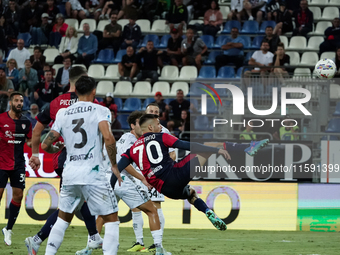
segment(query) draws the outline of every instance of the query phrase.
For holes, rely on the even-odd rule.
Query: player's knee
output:
[[[14,201],[19,203],[20,202],[22,201],[23,197],[23,192],[15,192],[13,195],[13,199]]]

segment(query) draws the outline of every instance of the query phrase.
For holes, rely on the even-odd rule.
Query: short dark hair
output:
[[[127,121],[131,130],[132,130],[131,124],[136,125],[137,118],[138,119],[142,118],[140,117],[144,115],[144,112],[140,111],[135,111],[133,112],[128,116]]]
[[[215,2],[216,6],[215,10],[220,10],[220,6],[219,5],[218,0],[213,0],[210,2],[210,6],[212,2]]]
[[[49,72],[53,73],[51,69],[50,70],[46,70],[44,71],[44,75],[48,72]]]
[[[236,27],[232,27],[232,31],[233,29],[237,29],[238,32],[240,30]]]
[[[148,40],[147,43],[152,42],[153,44],[155,43],[151,40]]]
[[[269,28],[273,29],[273,27],[271,26],[267,26],[266,29]]]
[[[158,115],[150,114],[145,114],[141,116],[139,120],[139,125],[142,126],[143,124],[149,120],[157,119],[158,117]]]
[[[72,60],[70,56],[66,56],[65,58],[64,56],[63,62],[67,59],[69,59],[72,63]]]
[[[34,52],[35,50],[39,50],[39,52],[43,52],[42,51],[41,47],[37,46],[35,46],[34,48]]]
[[[71,83],[75,83],[80,77],[85,75],[86,73],[87,75],[87,72],[85,68],[81,66],[74,66],[76,67],[72,67],[69,71],[69,78]]]
[[[267,40],[263,40],[261,44],[261,46],[264,42],[265,43],[269,44],[269,41]]]
[[[82,76],[76,81],[75,85],[76,89],[78,95],[87,95],[91,93],[96,87],[96,83],[94,78],[87,76]]]
[[[177,89],[176,92],[177,93],[180,91],[184,92],[183,93],[185,92],[181,89]]]
[[[24,97],[22,93],[17,91],[13,91],[10,95],[10,101],[12,101],[14,97],[14,96],[19,95],[23,97]]]
[[[278,43],[277,47],[283,47],[281,48],[285,49],[284,43],[280,42],[281,43]]]
[[[155,102],[151,103],[150,103],[146,106],[146,110],[149,106],[155,106],[159,108],[159,105]]]

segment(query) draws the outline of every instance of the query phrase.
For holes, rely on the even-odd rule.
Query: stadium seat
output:
[[[223,20],[226,20],[228,15],[230,11],[230,7],[228,6],[224,6],[226,5],[222,6],[221,4],[220,9],[221,14],[222,12]]]
[[[335,57],[335,52],[331,51],[333,52],[323,52],[321,55],[320,59],[326,59],[324,58],[330,59],[334,59]]]
[[[331,7],[325,7],[323,10],[323,11],[321,19],[324,20],[333,20],[334,17],[339,17],[339,8]]]
[[[138,98],[134,98],[130,97],[128,98],[127,98],[121,111],[124,112],[131,112],[136,110],[140,110],[141,108],[141,100]]]
[[[287,50],[305,50],[307,46],[307,42],[306,37],[302,36],[295,36],[290,39],[289,47],[288,45]]]
[[[221,35],[222,36],[218,36],[213,47],[213,48],[217,49],[221,49],[221,47],[227,43],[230,39],[230,37],[229,36],[225,36]]]
[[[32,55],[34,54],[34,48],[28,48],[29,53]]]
[[[288,40],[287,36],[284,36],[280,35],[279,37],[281,42],[284,44],[285,48],[289,47],[288,46]]]
[[[336,100],[340,99],[340,86],[337,84],[330,84],[330,99],[335,100]]]
[[[215,99],[215,102],[209,97],[207,97],[207,114],[217,114],[218,112],[217,104],[219,101]],[[216,104],[214,103],[216,102]]]
[[[200,70],[199,74],[197,78],[206,79],[215,78],[216,76],[216,70],[214,66],[202,66],[202,68]]]
[[[159,48],[165,49],[166,48],[167,48],[168,41],[171,36],[172,35],[168,34],[163,36],[162,37],[159,44]]]
[[[235,20],[230,20],[232,21],[227,21],[222,32],[223,33],[228,33],[228,34],[230,33],[232,28],[234,27],[238,28],[239,31],[241,31],[241,23],[239,21]]]
[[[254,53],[254,51],[250,51],[246,54],[245,61],[245,65],[248,65],[248,62]]]
[[[170,86],[168,82],[157,81],[159,82],[155,82],[152,89],[152,93],[154,95],[157,91],[161,92],[163,96],[168,96],[170,93]]]
[[[340,132],[340,118],[334,118],[330,120],[325,131],[326,133],[339,132]]]
[[[181,69],[180,73],[179,80],[185,81],[189,81],[197,78],[198,72],[197,68],[194,66],[183,66]]]
[[[177,92],[178,88],[179,89],[183,90],[184,97],[185,96],[188,94],[189,90],[189,88],[188,83],[184,82],[174,82],[171,87],[171,90],[169,95],[172,96],[176,96]]]
[[[249,49],[251,46],[251,38],[248,36],[238,36],[244,40],[244,45],[243,43],[244,49]]]
[[[152,25],[151,30],[151,32],[160,33],[169,33],[169,27],[166,23],[165,24],[166,20],[155,20]]]
[[[59,51],[56,49],[46,49],[43,54],[46,58],[46,62],[50,64],[54,63],[54,61],[55,57],[59,55]]]
[[[204,35],[200,36],[200,39],[202,39],[204,43],[205,43],[208,48],[209,49],[213,48],[214,44],[214,37],[210,35]]]
[[[238,68],[238,69],[236,73],[236,78],[241,78],[243,74],[243,69],[245,68],[242,67]]]
[[[312,50],[318,52],[319,50],[319,46],[323,41],[324,43],[324,38],[321,36],[313,36],[309,38],[308,42],[307,49]]]
[[[249,21],[245,21],[242,28],[240,32],[242,35],[242,33],[245,34],[255,34],[259,32],[259,25],[257,21],[253,20],[252,21],[248,20]]]
[[[313,1],[308,1],[310,6],[319,6],[326,5],[328,4],[328,0],[311,0]]]
[[[165,66],[164,66],[162,70],[161,75],[159,78],[159,80],[162,80],[173,81],[177,80],[179,75],[179,71],[177,66],[167,65]]]
[[[121,19],[116,22],[121,25],[123,29],[125,25],[129,24],[129,19]]]
[[[146,81],[138,81],[134,86],[133,92],[132,92],[131,96],[148,96],[152,95],[151,92],[151,86],[150,82]]]
[[[311,70],[308,68],[296,68],[294,71],[294,76],[298,76],[302,77],[300,76],[307,77],[305,76],[310,77],[311,75]]]
[[[159,46],[159,39],[157,35],[153,35],[149,34],[145,36],[141,45],[141,47],[146,47],[148,41],[151,41],[149,40],[153,41],[155,49],[156,48]]]
[[[204,21],[203,20],[195,19],[197,20],[194,19],[192,20],[190,20],[189,25],[204,24]]]
[[[314,21],[319,21],[321,18],[322,17],[321,12],[321,8],[316,6],[313,6],[309,7],[309,8],[312,13],[313,13],[313,17]]]
[[[111,79],[109,80],[115,79],[119,79],[120,75],[118,71],[118,65],[109,65],[106,70],[105,74],[104,79]]]
[[[332,26],[332,23],[328,21],[319,21],[316,26],[316,27],[315,31],[309,32],[308,35],[311,36],[316,35],[323,36],[325,31],[328,27]]]
[[[335,6],[340,7],[340,1],[338,0],[329,0],[329,5],[331,6]]]
[[[119,50],[117,53],[117,54],[113,62],[113,63],[117,63],[117,64],[121,62],[122,61],[122,57],[126,54],[126,50]]]
[[[340,117],[340,102],[338,102],[336,106],[336,108],[333,114],[333,116],[335,116]]]
[[[224,78],[235,78],[235,72],[233,67],[228,66],[224,66],[220,68],[218,72],[217,78],[223,79]]]
[[[69,26],[73,26],[77,31],[79,27],[79,21],[77,19],[69,18],[67,19],[65,19],[65,23],[69,25]]]
[[[92,77],[97,79],[101,79],[103,78],[105,74],[105,70],[103,65],[99,64],[93,64],[89,66],[88,75]]]
[[[117,115],[117,120],[121,123],[122,129],[126,129],[130,130],[129,124],[128,124],[127,120],[129,116],[128,114],[121,114]]]
[[[260,36],[262,35],[258,36],[257,36],[253,39],[252,44],[250,48],[252,49],[256,49],[256,50],[260,49],[262,41],[263,41],[264,36]]]
[[[90,31],[91,33],[96,30],[97,25],[96,24],[96,20],[94,19],[83,19],[80,24],[78,30],[78,32],[84,32],[83,29],[83,24],[87,23],[87,25],[88,23],[90,27]]]
[[[136,19],[136,24],[138,24],[141,28],[142,33],[146,33],[150,32],[150,21],[146,19],[138,19],[137,21]]]
[[[55,70],[54,78],[56,78],[56,77],[58,70],[64,66],[63,64],[55,64],[51,67]]]
[[[115,97],[116,95],[128,97],[132,92],[132,83],[128,81],[120,81],[116,84],[114,93]]]
[[[24,45],[25,49],[26,48],[30,47],[31,43],[31,34],[27,32],[28,33],[19,33],[17,37],[18,41],[19,39],[23,39],[25,44]]]
[[[194,122],[195,126],[195,130],[200,131],[208,131],[209,129],[209,120],[207,116],[203,115],[198,115],[195,120]]]
[[[109,92],[113,92],[114,90],[114,86],[112,82],[110,81],[100,81],[97,86],[96,93],[97,96],[107,96],[105,95]]]
[[[269,26],[270,26],[274,29],[276,25],[276,22],[274,21],[263,21],[261,25],[259,33],[265,33],[265,29]]]
[[[205,93],[201,88],[206,86],[202,85],[202,83],[198,82],[197,82],[193,82],[195,83],[190,84],[190,86],[188,94],[189,97],[195,96],[199,96],[204,93]]]
[[[99,22],[96,30],[103,32],[106,25],[110,24],[110,20],[100,20]]]
[[[147,106],[148,105],[156,100],[152,97],[148,98],[146,98],[143,103],[142,108],[141,110],[145,110]]]
[[[304,52],[302,55],[301,60],[299,64],[299,66],[315,66],[315,63],[317,63],[319,59],[319,57],[317,53],[315,52]],[[290,62],[293,63],[295,62]]]
[[[105,63],[107,64],[114,63],[114,53],[112,49],[104,49],[100,51],[97,57],[93,62],[94,63]]]
[[[114,99],[114,103],[118,106],[117,107],[118,112],[120,112],[123,106],[123,103],[121,98],[115,97]]]
[[[215,60],[218,55],[223,55],[223,51],[211,51],[208,57],[205,61],[204,64],[215,64]]]
[[[300,56],[298,52],[293,51],[289,51],[285,53],[290,56],[290,64],[293,65],[298,65],[300,62]]]

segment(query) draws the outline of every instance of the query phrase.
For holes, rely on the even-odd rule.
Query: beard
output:
[[[17,106],[12,105],[11,108],[12,111],[17,114],[21,114],[22,112],[22,107],[20,108],[15,107]]]

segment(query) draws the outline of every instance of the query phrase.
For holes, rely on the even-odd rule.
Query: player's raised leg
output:
[[[237,143],[225,142],[223,144],[224,149],[228,151],[231,156],[232,159],[233,157],[233,155],[236,154],[244,152],[251,156],[255,156],[259,150],[263,148],[269,143],[269,139],[262,139],[264,140],[256,141],[251,141],[250,144],[241,144]]]

